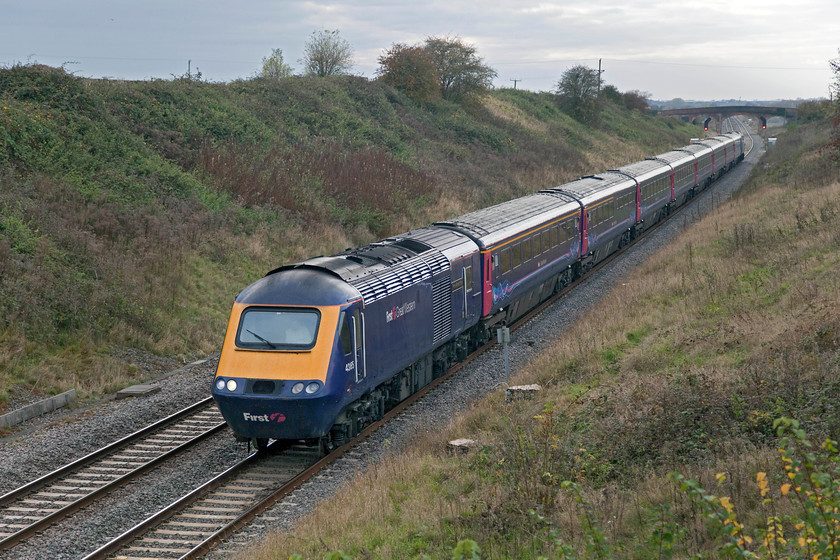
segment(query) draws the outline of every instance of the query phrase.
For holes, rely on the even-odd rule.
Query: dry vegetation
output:
[[[786,132],[742,193],[686,232],[604,298],[598,307],[521,372],[511,383],[539,383],[545,388],[539,401],[505,404],[499,391],[456,420],[444,434],[426,436],[413,452],[379,463],[288,535],[275,535],[261,548],[245,552],[241,558],[320,558],[339,548],[354,558],[448,558],[461,539],[472,539],[482,548],[481,558],[746,558],[837,557],[840,456],[831,444],[821,449],[817,442],[840,433],[840,273],[840,169],[825,147],[831,129],[825,123]],[[485,446],[468,456],[447,456],[445,442],[456,437],[472,437]],[[798,420],[781,424],[790,439],[780,441],[777,430],[784,417]],[[805,446],[806,433],[814,438],[814,447]]]

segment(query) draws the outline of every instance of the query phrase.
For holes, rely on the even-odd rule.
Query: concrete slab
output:
[[[162,389],[159,385],[141,384],[136,385],[125,388],[116,393],[116,398],[119,399],[147,396],[158,392]]]

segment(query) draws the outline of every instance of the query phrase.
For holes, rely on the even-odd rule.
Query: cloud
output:
[[[282,49],[287,60],[296,67],[306,41],[315,29],[336,29],[354,46],[357,73],[373,77],[379,56],[395,42],[416,43],[431,35],[456,35],[475,45],[480,56],[500,73],[496,85],[509,87],[511,79],[522,79],[518,86],[536,90],[550,90],[565,69],[580,62],[594,68],[602,58],[605,80],[623,90],[642,89],[661,97],[726,97],[735,90],[745,97],[805,97],[822,95],[832,77],[826,61],[837,57],[840,4],[834,0],[814,0],[795,6],[776,0],[707,0],[691,3],[656,0],[497,0],[491,3],[472,0],[431,0],[423,3],[398,0],[252,0],[240,3],[218,0],[147,0],[141,4],[95,0],[6,0],[0,26],[0,65],[28,60],[32,53],[42,63],[57,65],[69,60],[80,62],[72,69],[80,75],[139,79],[183,74],[189,59],[209,80],[229,80],[252,75],[273,47]]]

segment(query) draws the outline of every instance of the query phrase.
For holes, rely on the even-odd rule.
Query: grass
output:
[[[658,151],[683,144],[697,129],[632,114],[609,104],[602,128],[585,128],[557,110],[545,94],[493,92],[484,103],[465,106],[439,101],[422,108],[384,84],[358,77],[296,78],[271,82],[257,79],[221,84],[182,79],[133,82],[82,79],[43,65],[17,65],[0,69],[0,306],[0,412],[20,386],[26,394],[49,394],[75,387],[83,397],[95,398],[152,374],[129,357],[139,352],[163,367],[212,353],[220,347],[232,298],[245,286],[275,267],[321,254],[330,254],[555,184],[592,169],[592,159],[618,165],[655,146]],[[618,137],[628,129],[638,129],[632,138]]]
[[[409,453],[375,463],[353,483],[287,533],[274,534],[265,544],[243,551],[241,558],[321,557],[339,548],[352,558],[449,558],[456,543],[470,538],[481,547],[481,558],[764,558],[832,556],[838,463],[837,443],[818,443],[840,432],[837,371],[840,364],[840,313],[837,308],[840,225],[836,219],[840,187],[837,162],[823,149],[831,129],[820,123],[786,131],[742,193],[677,238],[668,249],[645,263],[547,351],[519,372],[511,384],[540,383],[544,388],[538,400],[506,404],[500,390],[457,418],[444,433],[419,436]],[[484,446],[469,455],[448,455],[446,441],[468,436]]]

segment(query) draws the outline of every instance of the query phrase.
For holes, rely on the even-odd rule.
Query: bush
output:
[[[622,94],[622,101],[625,107],[629,110],[635,110],[644,113],[648,112],[649,110],[647,99],[651,97],[650,93],[633,90],[634,91],[629,91]]]
[[[429,53],[420,46],[410,46],[403,44],[395,44],[379,58],[380,67],[377,73],[380,79],[385,83],[404,92],[409,98],[422,105],[440,96],[440,76]]]

